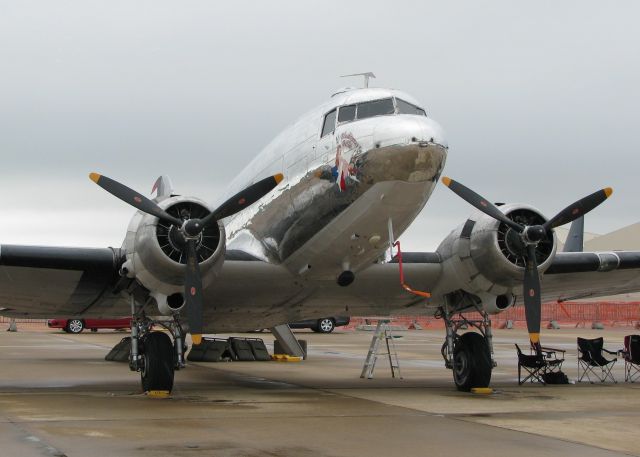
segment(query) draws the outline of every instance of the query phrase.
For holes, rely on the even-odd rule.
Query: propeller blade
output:
[[[494,205],[470,189],[458,182],[447,177],[443,177],[441,181],[455,193],[470,204],[491,217],[506,224],[515,230],[520,234],[524,229],[524,227],[508,218]]]
[[[228,217],[244,209],[257,201],[273,189],[283,180],[283,174],[277,174],[261,180],[253,184],[231,197],[210,214],[202,220],[202,227],[205,228],[215,221]]]
[[[154,216],[179,227],[183,224],[181,220],[167,213],[154,202],[126,186],[105,176],[95,173],[90,173],[89,178],[109,193],[141,211]]]
[[[523,292],[526,321],[531,343],[536,346],[539,342],[540,337],[541,315],[541,311],[540,280],[537,268],[537,262],[535,253],[536,247],[533,243],[527,246],[527,260],[525,270],[523,286]]]
[[[612,188],[608,187],[597,191],[579,200],[562,210],[555,216],[546,222],[543,226],[547,231],[550,228],[555,228],[571,222],[587,213],[605,201],[613,192]]]
[[[202,326],[202,283],[196,249],[196,240],[190,238],[187,242],[187,260],[185,276],[185,290],[184,294],[187,308],[189,328],[192,338],[193,344],[197,345],[201,343]]]

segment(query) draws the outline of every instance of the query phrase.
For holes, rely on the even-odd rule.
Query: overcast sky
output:
[[[359,80],[341,80],[338,75],[372,70],[378,77],[371,85],[401,89],[418,98],[447,132],[450,148],[445,173],[494,201],[530,202],[549,216],[580,197],[605,186],[613,186],[615,195],[587,218],[586,231],[604,233],[640,220],[638,193],[640,77],[640,5],[637,1],[441,2],[314,1],[226,2],[200,1],[0,1],[0,243],[60,245],[120,246],[132,210],[90,182],[86,174],[95,170],[148,193],[158,174],[170,175],[178,192],[214,201],[234,176],[281,130],[341,86],[362,84]],[[404,249],[431,250],[472,212],[470,207],[441,185],[404,238]]]

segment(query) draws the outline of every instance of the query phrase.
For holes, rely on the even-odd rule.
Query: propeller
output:
[[[186,262],[184,285],[184,294],[188,315],[188,320],[193,343],[197,345],[201,343],[201,338],[203,326],[202,311],[203,304],[202,293],[202,281],[197,254],[197,238],[203,230],[223,219],[239,212],[257,201],[278,185],[283,179],[283,174],[277,174],[263,179],[249,186],[228,199],[208,215],[201,219],[197,218],[182,220],[171,215],[158,206],[155,202],[130,188],[112,179],[97,173],[90,173],[90,179],[111,194],[141,211],[156,217],[165,222],[177,227],[185,240]]]
[[[525,257],[526,261],[523,282],[523,295],[528,333],[533,346],[539,347],[541,319],[541,291],[536,254],[536,248],[539,242],[547,239],[550,231],[557,227],[568,223],[584,215],[602,203],[613,193],[610,187],[599,190],[569,205],[542,225],[534,225],[528,226],[522,225],[510,219],[494,205],[464,185],[447,177],[443,177],[442,182],[460,197],[481,211],[497,220],[506,224],[519,234],[522,242],[526,246]]]

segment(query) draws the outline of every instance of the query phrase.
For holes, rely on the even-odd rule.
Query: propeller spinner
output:
[[[196,251],[197,238],[203,230],[212,225],[217,224],[218,220],[228,217],[244,209],[257,201],[278,185],[283,179],[283,174],[277,174],[258,181],[231,197],[208,215],[201,219],[196,218],[184,220],[179,219],[169,214],[161,208],[152,200],[116,181],[97,173],[90,173],[90,179],[111,194],[141,211],[156,217],[178,228],[185,240],[184,247],[187,261],[185,271],[184,290],[189,326],[194,345],[200,344],[203,325],[202,312],[202,281]]]
[[[539,347],[541,320],[541,291],[536,254],[536,247],[539,242],[547,238],[550,230],[573,221],[587,213],[605,201],[612,193],[612,189],[608,187],[595,192],[579,200],[568,206],[542,225],[524,226],[510,219],[493,204],[462,184],[447,177],[443,177],[442,182],[464,200],[481,211],[497,220],[506,224],[519,234],[522,242],[526,247],[525,257],[526,261],[523,282],[523,295],[527,327],[532,345]]]

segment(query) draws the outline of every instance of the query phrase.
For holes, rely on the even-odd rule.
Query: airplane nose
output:
[[[386,119],[375,127],[373,134],[373,148],[367,152],[367,170],[375,182],[394,180],[413,182],[437,181],[444,166],[446,158],[448,146],[443,130],[438,123],[426,117],[416,116],[404,116],[401,115]]]
[[[397,116],[384,121],[375,127],[373,136],[375,147],[382,147],[405,144],[425,142],[437,144],[445,148],[449,147],[448,146],[443,129],[437,122],[429,118],[420,116]]]

